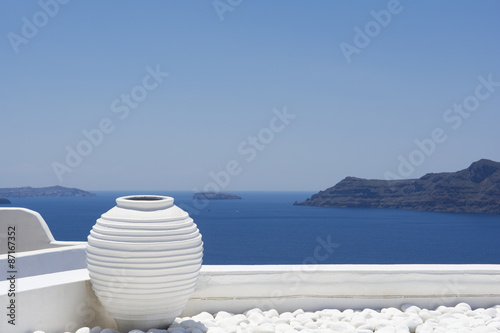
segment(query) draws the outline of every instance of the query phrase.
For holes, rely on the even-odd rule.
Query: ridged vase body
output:
[[[101,216],[93,227],[88,238],[87,255],[87,263],[92,286],[101,303],[115,320],[121,333],[127,333],[133,329],[147,330],[151,328],[166,328],[182,311],[195,288],[202,263],[203,245],[199,230],[187,213],[173,204],[173,198],[160,196],[130,196],[118,198],[116,206]]]

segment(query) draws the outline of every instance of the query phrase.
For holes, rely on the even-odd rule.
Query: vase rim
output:
[[[118,207],[131,209],[144,210],[152,210],[165,209],[173,206],[174,198],[166,196],[156,195],[130,195],[117,198],[116,201]]]
[[[150,201],[163,200],[163,197],[151,195],[142,195],[140,196],[130,196],[124,197],[125,200],[142,201]]]

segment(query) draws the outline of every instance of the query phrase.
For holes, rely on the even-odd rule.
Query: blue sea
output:
[[[364,264],[500,264],[500,215],[441,213],[386,209],[325,208],[293,206],[294,201],[303,201],[314,192],[232,192],[241,196],[243,200],[230,200],[212,201],[202,209],[196,209],[193,204],[192,192],[130,192],[96,192],[96,197],[30,198],[11,198],[12,204],[7,206],[25,207],[39,212],[48,224],[56,240],[68,240],[85,241],[90,230],[100,215],[115,206],[116,197],[134,194],[146,194],[167,195],[175,198],[175,204],[188,211],[203,235],[204,247],[204,264]]]

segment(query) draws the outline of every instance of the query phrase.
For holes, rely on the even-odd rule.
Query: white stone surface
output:
[[[234,314],[224,311],[213,314],[206,312],[190,317],[177,318],[167,330],[151,329],[147,333],[314,333],[329,333],[333,332],[356,333],[448,333],[475,333],[500,332],[500,304],[490,308],[480,308],[473,310],[467,303],[460,303],[453,307],[440,306],[435,309],[422,309],[412,304],[405,304],[399,308],[385,308],[377,310],[369,309],[357,310],[347,309],[343,311],[336,309],[327,309],[311,312],[300,309],[290,312],[279,313],[274,309],[266,311],[256,308],[247,311],[241,314]],[[133,330],[127,333],[146,333],[139,330]]]
[[[122,331],[134,328],[141,329],[148,329],[152,327],[167,327],[182,311],[195,289],[202,262],[203,246],[200,233],[193,221],[186,212],[174,205],[174,199],[170,197],[141,195],[117,198],[117,206],[101,216],[90,232],[87,249],[87,265],[93,289],[101,302],[115,320]]]

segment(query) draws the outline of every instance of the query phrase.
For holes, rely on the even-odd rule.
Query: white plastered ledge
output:
[[[0,244],[6,244],[0,248],[0,256],[7,254],[8,250],[7,244],[9,235],[9,231],[13,230],[14,234],[9,236],[15,236],[15,244],[16,252],[23,252],[70,246],[84,244],[84,242],[72,242],[56,241],[53,236],[48,226],[40,214],[34,211],[24,208],[11,207],[7,208],[0,208]],[[16,229],[8,229],[12,227]]]
[[[280,311],[293,311],[300,308],[311,311],[328,308],[345,309],[381,308],[409,303],[428,308],[434,308],[440,305],[454,305],[464,301],[476,307],[484,307],[500,304],[500,265],[318,265],[314,266],[300,265],[280,265],[260,266],[204,266],[196,289],[183,314],[192,315],[202,311],[215,312],[222,310],[233,312],[240,312],[255,307],[266,309],[274,308]]]
[[[3,312],[0,324],[0,332],[17,333],[32,333],[37,330],[41,330],[47,333],[75,332],[80,327],[89,325],[116,328],[114,321],[108,315],[93,293],[90,283],[87,268],[34,276],[18,279],[15,293],[16,309],[15,325],[8,323],[9,318]],[[0,309],[7,309],[11,298],[5,291],[10,289],[10,281],[1,281],[0,286]]]

